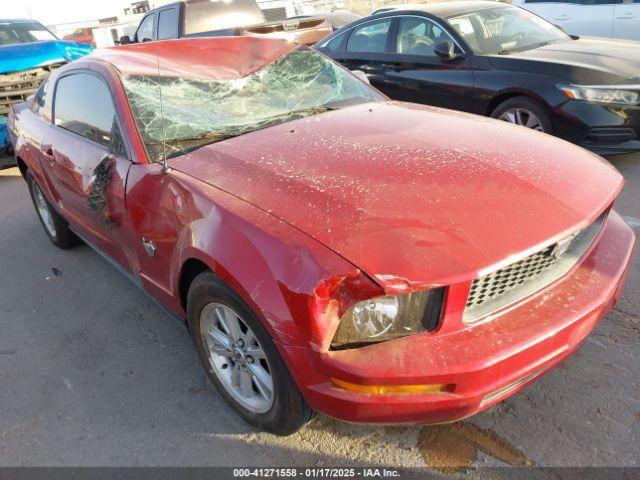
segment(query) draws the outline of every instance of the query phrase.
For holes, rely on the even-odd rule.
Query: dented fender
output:
[[[327,349],[333,332],[337,326],[337,317],[326,323],[312,317],[311,303],[315,297],[317,288],[324,280],[334,277],[353,277],[361,274],[357,268],[315,240],[266,212],[236,197],[175,170],[164,174],[160,164],[132,165],[127,182],[126,204],[130,225],[129,239],[123,239],[123,244],[135,244],[139,263],[131,268],[138,269],[144,287],[172,311],[186,319],[185,307],[180,303],[180,280],[188,261],[197,260],[205,264],[243,299],[261,319],[266,329],[282,345],[310,347],[318,350]],[[156,246],[155,256],[151,259],[143,250],[142,239],[152,240]]]

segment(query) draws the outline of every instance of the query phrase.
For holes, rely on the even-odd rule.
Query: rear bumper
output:
[[[635,242],[634,233],[615,212],[611,212],[598,242],[576,268],[563,278],[488,321],[451,332],[416,335],[359,349],[314,353],[302,348],[285,349],[293,370],[306,372],[299,377],[304,396],[313,408],[346,421],[384,423],[437,423],[455,421],[474,414],[508,397],[560,363],[574,351],[615,303],[621,293]],[[446,393],[386,395],[361,393],[336,387],[329,381],[330,377],[361,385],[400,385],[447,384],[453,386]]]

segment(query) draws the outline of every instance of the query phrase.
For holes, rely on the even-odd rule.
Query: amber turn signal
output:
[[[389,394],[422,394],[446,392],[451,390],[450,385],[446,384],[434,384],[412,385],[366,385],[356,384],[334,378],[330,378],[331,382],[336,386],[344,389],[361,393],[382,395]]]

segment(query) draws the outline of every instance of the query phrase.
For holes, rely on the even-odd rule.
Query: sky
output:
[[[129,6],[133,0],[0,0],[0,17],[7,18],[32,18],[43,24],[48,25],[99,19],[123,14],[124,8]]]

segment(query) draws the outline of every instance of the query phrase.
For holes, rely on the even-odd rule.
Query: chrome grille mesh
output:
[[[564,239],[504,268],[492,272],[473,281],[463,315],[463,322],[472,322],[517,301],[522,298],[540,290],[569,272],[585,253],[594,240],[608,213],[608,209],[593,223],[576,234]]]
[[[488,300],[495,298],[539,275],[559,260],[559,257],[553,254],[557,245],[552,245],[544,250],[536,253],[518,262],[514,263],[509,266],[475,280],[472,285],[466,305],[468,307],[481,304]]]

